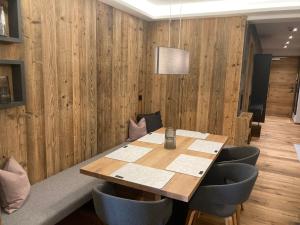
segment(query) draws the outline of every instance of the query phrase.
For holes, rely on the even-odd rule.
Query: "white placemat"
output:
[[[163,188],[169,181],[174,175],[175,173],[168,171],[144,166],[132,163],[128,163],[116,171],[111,174],[111,176],[120,179],[139,184],[159,189]]]
[[[197,140],[193,142],[188,148],[190,150],[201,152],[204,152],[212,154],[217,154],[221,149],[223,145],[223,143],[210,141],[202,140]]]
[[[200,177],[204,174],[212,162],[212,160],[206,158],[198,157],[182,154],[180,154],[173,162],[168,165],[166,169],[172,171],[189,175],[193,176]]]
[[[176,131],[176,135],[181,136],[194,138],[201,139],[206,139],[209,135],[209,133],[203,133],[195,131],[184,130],[178,129]]]
[[[164,134],[156,133],[150,133],[144,136],[137,140],[140,141],[150,143],[159,144],[163,144],[165,139],[165,135]]]
[[[132,145],[126,145],[105,156],[105,157],[118,160],[129,162],[134,162],[141,158],[152,150],[152,148],[149,148]]]
[[[298,160],[300,161],[300,144],[294,144],[296,151]]]

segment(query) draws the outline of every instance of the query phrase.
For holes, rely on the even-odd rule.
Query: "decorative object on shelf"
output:
[[[9,89],[9,85],[8,76],[5,76],[1,75],[0,78],[0,104],[7,104],[11,102],[11,97]]]
[[[4,8],[5,7],[4,2],[3,0],[0,0],[0,35],[5,36],[7,36],[7,29],[6,16]]]
[[[181,42],[181,34],[182,18],[181,13],[182,9],[182,5],[181,3],[180,12],[180,25],[179,30],[178,47],[176,48],[171,48],[171,24],[172,20],[171,16],[172,2],[170,4],[169,30],[169,40],[168,47],[157,47],[156,46],[154,56],[155,54],[155,64],[154,73],[157,74],[173,74],[171,75],[189,74],[190,60],[190,55],[188,51],[181,49],[180,50]]]
[[[165,139],[164,148],[167,149],[175,149],[176,147],[176,130],[174,128],[168,127],[167,129],[166,127],[165,134]]]

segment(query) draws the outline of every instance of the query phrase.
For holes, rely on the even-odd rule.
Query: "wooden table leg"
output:
[[[233,225],[237,225],[237,216],[235,212],[232,216],[233,221]]]
[[[233,219],[231,215],[230,217],[226,217],[225,220],[225,224],[228,225],[233,225]]]
[[[194,220],[195,215],[197,211],[195,210],[191,210],[191,208],[188,212],[188,215],[187,216],[185,225],[192,225]]]
[[[241,209],[238,205],[236,213],[237,221],[237,225],[240,225],[240,217]]]

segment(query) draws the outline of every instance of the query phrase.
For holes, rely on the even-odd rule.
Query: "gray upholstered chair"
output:
[[[198,211],[221,217],[225,218],[226,224],[239,224],[239,211],[240,207],[237,206],[248,199],[255,183],[258,173],[257,168],[251,165],[238,163],[226,164],[214,165],[209,171],[202,184],[197,190],[189,203],[189,213],[188,224],[192,224],[194,214]],[[228,184],[227,179],[232,182]]]
[[[223,148],[215,162],[218,164],[223,163],[244,163],[252,165],[256,165],[256,163],[260,153],[260,151],[257,147],[249,146],[242,146],[244,147],[239,147]]]
[[[127,199],[116,196],[114,185],[107,182],[106,184],[95,187],[92,192],[96,213],[101,220],[107,225],[165,225],[168,221],[172,213],[172,200],[166,198],[158,201],[140,201]]]

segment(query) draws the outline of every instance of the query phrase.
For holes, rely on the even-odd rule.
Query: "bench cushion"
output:
[[[87,202],[92,198],[91,193],[93,187],[103,182],[102,180],[84,175],[80,173],[80,168],[110,152],[128,143],[123,143],[123,144],[109,150],[75,166],[65,170],[38,183],[33,185],[31,188],[31,192],[29,197],[22,208],[10,215],[2,212],[1,216],[3,225],[53,225],[57,223]]]

